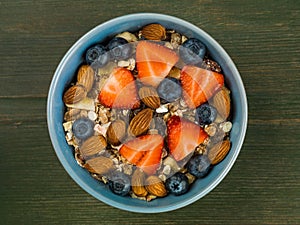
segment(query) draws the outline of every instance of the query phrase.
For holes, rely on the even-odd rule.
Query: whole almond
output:
[[[115,120],[117,121],[113,121],[108,128],[106,135],[107,135],[107,139],[109,143],[116,146],[119,145],[126,134],[126,125],[124,121],[122,120]]]
[[[145,175],[141,170],[137,168],[134,172],[132,176],[131,181],[132,191],[133,191],[135,195],[142,197],[148,196],[147,195],[148,193],[144,185],[145,185]]]
[[[76,85],[72,86],[64,93],[63,100],[65,104],[74,104],[79,102],[85,98],[87,94],[86,90],[85,89],[82,85]]]
[[[91,66],[87,65],[82,65],[79,69],[77,75],[77,83],[85,87],[87,92],[89,92],[93,86],[94,80],[94,71]]]
[[[142,36],[147,39],[150,40],[157,40],[157,41],[166,39],[166,28],[159,24],[150,24],[145,26],[144,26],[141,31]]]
[[[222,161],[228,153],[230,149],[231,145],[229,140],[225,140],[220,142],[219,142],[212,147],[208,152],[208,157],[210,160],[212,165],[215,165]]]
[[[159,108],[160,104],[160,99],[157,92],[155,88],[148,86],[144,86],[139,89],[139,96],[142,102],[149,107],[153,109]]]
[[[107,173],[111,170],[113,169],[113,160],[109,158],[102,156],[98,156],[100,157],[93,158],[87,161],[85,165],[85,168],[89,171],[93,173],[99,174],[102,175]]]
[[[228,117],[230,113],[230,103],[231,105],[230,96],[230,92],[227,88],[223,87],[221,90],[216,93],[212,99],[212,105],[215,107],[218,112],[218,118],[217,122],[221,122],[225,121]]]
[[[152,175],[153,176],[149,176],[146,180],[146,189],[149,193],[158,197],[163,197],[167,195],[167,191],[165,186],[161,179],[156,176]]]
[[[83,143],[79,148],[80,152],[84,158],[98,153],[105,148],[106,148],[107,145],[106,140],[102,135],[96,135],[98,136],[93,136],[84,141]]]
[[[153,114],[152,110],[148,108],[147,108],[145,109],[144,109],[134,116],[132,120],[130,122],[128,132],[131,135],[137,136],[142,134],[146,132],[149,129],[151,122]]]
[[[67,121],[75,120],[76,118],[80,113],[80,109],[76,109],[70,108],[64,115],[64,120]]]

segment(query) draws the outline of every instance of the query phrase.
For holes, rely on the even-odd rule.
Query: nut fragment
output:
[[[149,129],[148,133],[146,134],[159,134],[158,130],[156,129]]]
[[[113,121],[108,128],[106,135],[107,135],[108,142],[116,146],[120,144],[126,133],[126,125],[124,121],[122,120],[115,120],[117,121]]]
[[[193,175],[189,173],[187,173],[185,174],[188,179],[189,184],[192,184],[196,179],[197,178]]]
[[[210,149],[208,153],[208,157],[210,160],[212,165],[213,165],[217,164],[223,160],[229,151],[231,146],[230,142],[229,140],[225,140],[216,144]]]
[[[221,122],[227,119],[230,113],[230,93],[228,89],[224,87],[219,91],[216,93],[212,99],[212,103],[211,104],[215,107],[218,112],[218,116],[221,118],[217,118],[217,121],[221,121]]]
[[[100,109],[98,113],[100,122],[102,123],[100,124],[104,124],[108,123],[109,119],[108,121],[107,111],[102,109]]]
[[[113,163],[112,159],[102,156],[100,156],[96,158],[93,158],[87,161],[85,165],[85,168],[89,171],[93,173],[100,174],[102,175],[107,173],[111,170],[113,169]]]
[[[159,107],[160,105],[160,99],[157,92],[155,88],[148,86],[143,86],[143,87],[139,89],[139,96],[142,102],[149,107],[153,109],[155,109]]]
[[[133,191],[135,195],[142,197],[145,197],[148,193],[144,185],[145,185],[145,175],[141,170],[137,168],[134,172],[132,176],[131,183],[132,187],[132,191]]]
[[[165,174],[160,174],[158,177],[164,182],[165,182],[167,178]]]
[[[93,111],[88,111],[87,115],[90,120],[95,121],[97,118],[97,114]]]
[[[181,43],[183,43],[187,40],[189,39],[185,36],[183,34],[181,38]]]
[[[159,24],[150,24],[145,26],[144,26],[141,31],[142,36],[147,39],[150,40],[157,40],[157,41],[166,39],[166,28]]]
[[[165,42],[164,46],[170,49],[174,49],[173,45],[169,42]]]
[[[131,135],[137,136],[142,134],[146,132],[149,129],[151,122],[153,114],[152,110],[148,108],[145,109],[141,111],[136,115],[134,117],[131,121],[129,125],[128,133]]]
[[[133,165],[129,164],[122,164],[121,166],[123,170],[123,174],[124,173],[128,175],[131,175],[133,171],[132,172],[133,168]]]
[[[171,43],[173,46],[173,47],[177,48],[181,43],[181,35],[178,33],[172,33],[171,36]]]
[[[84,168],[85,164],[85,161],[80,153],[79,148],[75,148],[75,152],[74,156],[76,161],[78,165]]]
[[[104,136],[105,137],[107,136],[107,132],[108,128],[109,127],[111,122],[107,123],[103,125],[97,124],[94,126],[94,130],[98,133]]]
[[[232,128],[232,123],[229,121],[227,121],[222,123],[221,122],[220,127],[224,133],[225,133],[229,132]]]
[[[176,160],[169,156],[167,157],[163,160],[163,165],[169,165],[172,170],[172,172],[177,172],[181,169],[177,163]]]
[[[70,131],[71,131],[73,122],[72,121],[68,121],[68,122],[63,123],[64,131],[67,131],[65,132]]]
[[[129,42],[133,42],[137,41],[137,37],[133,34],[129,32],[126,31],[126,32],[121,33],[117,35],[116,36],[116,37],[120,37],[125,39]]]
[[[64,93],[63,100],[65,104],[74,104],[79,102],[85,98],[87,94],[86,90],[85,89],[82,85],[76,85],[72,86]]]
[[[101,135],[96,135],[98,136],[93,136],[89,138],[85,141],[83,143],[79,148],[80,152],[84,158],[98,153],[107,146],[107,144],[105,138]]]
[[[204,129],[206,133],[210,136],[214,136],[216,134],[217,130],[217,125],[213,123],[211,124],[210,124],[206,126],[205,127]]]
[[[94,111],[95,109],[95,104],[94,99],[88,98],[87,97],[85,98],[80,101],[76,103],[69,103],[71,104],[66,103],[66,106],[69,108],[79,109],[83,110]]]
[[[209,70],[220,73],[222,70],[219,64],[216,62],[210,59],[206,58],[205,57],[202,63],[202,67],[208,70]]]
[[[86,91],[89,92],[92,88],[94,81],[94,71],[91,66],[87,65],[82,65],[79,69],[77,75],[77,83],[85,87]]]
[[[158,108],[156,109],[156,113],[164,113],[168,112],[168,104],[163,104],[165,105],[162,105]]]
[[[171,166],[170,165],[166,165],[163,169],[163,173],[166,175],[169,175],[171,172]]]
[[[179,68],[175,67],[173,67],[170,71],[168,75],[168,77],[172,77],[178,80],[180,79],[180,74],[181,70]]]
[[[135,67],[135,59],[131,58],[127,60],[124,60],[118,61],[117,65],[120,67],[123,67],[128,69],[129,70],[133,70]]]
[[[146,189],[149,193],[158,197],[163,197],[167,195],[167,191],[165,186],[161,179],[156,176],[152,175],[153,176],[149,176],[146,180]]]

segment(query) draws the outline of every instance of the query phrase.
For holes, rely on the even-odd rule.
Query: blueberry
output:
[[[192,157],[187,164],[187,169],[189,173],[197,177],[198,178],[202,178],[206,176],[209,172],[211,168],[211,164],[210,161],[206,155],[196,155]]]
[[[187,40],[180,46],[179,51],[180,56],[183,61],[187,64],[191,64],[195,65],[196,64],[201,63],[206,53],[206,46],[199,40],[195,38],[191,38]]]
[[[131,44],[128,44],[127,40],[123,38],[119,37],[113,37],[115,38],[111,39],[107,46],[107,47],[109,50],[112,57],[113,58],[117,60],[125,60],[129,58],[131,56],[132,52],[132,48]]]
[[[198,107],[197,106],[196,112],[197,118],[200,125],[206,125],[210,124],[216,119],[217,115],[217,110],[212,106],[206,103],[204,104],[203,104]]]
[[[168,191],[173,194],[179,196],[177,195],[181,195],[187,192],[189,187],[189,185],[188,178],[183,173],[177,172],[172,176],[167,179],[165,184]]]
[[[87,64],[93,64],[93,66],[100,67],[104,67],[102,66],[106,65],[109,60],[109,55],[108,55],[106,50],[104,46],[100,44],[96,44],[98,45],[91,46],[86,52],[86,60]]]
[[[89,119],[85,117],[83,117],[76,120],[75,120],[72,126],[72,130],[75,137],[81,140],[84,140],[88,138],[94,134],[94,122]]]
[[[157,88],[157,90],[159,97],[163,100],[162,102],[166,101],[167,102],[173,102],[180,98],[182,93],[181,85],[179,80],[175,78],[170,77],[168,78],[163,79]]]
[[[110,190],[114,193],[118,195],[124,196],[128,194],[130,190],[131,186],[129,177],[125,174],[121,172],[115,171],[110,177],[108,182]]]

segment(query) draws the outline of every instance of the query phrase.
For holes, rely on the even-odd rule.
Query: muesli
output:
[[[68,144],[73,146],[75,159],[81,167],[85,168],[94,178],[106,184],[113,193],[149,201],[158,197],[164,197],[170,194],[181,195],[189,191],[196,179],[205,179],[215,165],[221,162],[226,156],[230,149],[230,133],[232,126],[230,119],[231,104],[230,91],[226,86],[221,68],[218,63],[212,60],[206,47],[199,39],[185,36],[174,30],[168,29],[159,24],[149,24],[134,33],[126,31],[115,36],[104,42],[95,44],[87,49],[84,56],[83,64],[79,65],[73,81],[64,93],[63,100],[66,106],[63,125],[66,133],[65,137]]]

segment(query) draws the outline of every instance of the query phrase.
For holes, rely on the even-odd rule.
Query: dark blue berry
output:
[[[204,104],[203,104],[198,107],[197,106],[196,112],[197,118],[200,125],[206,125],[210,124],[216,119],[217,115],[217,110],[212,106],[206,103]]]
[[[118,195],[124,196],[128,194],[130,190],[131,186],[129,177],[125,174],[121,172],[114,172],[110,177],[108,182],[110,190],[114,193]]]
[[[163,79],[157,88],[157,91],[159,96],[162,100],[162,102],[173,102],[177,100],[181,97],[182,91],[181,87],[180,80],[179,80],[175,78],[169,77],[164,79]]]
[[[102,67],[107,64],[107,63],[109,60],[109,56],[104,46],[98,44],[89,48],[86,52],[86,62],[91,65],[92,64],[96,67]]]
[[[199,40],[195,38],[191,38],[187,40],[180,46],[179,51],[180,56],[183,61],[187,64],[191,64],[195,65],[196,64],[201,63],[206,53],[206,46]]]
[[[182,173],[178,173],[180,172],[176,173],[172,176],[167,179],[165,184],[168,191],[173,194],[179,196],[177,195],[181,195],[187,192],[189,187],[189,185],[188,178]]]
[[[111,57],[117,60],[125,60],[129,58],[132,54],[132,48],[131,44],[128,43],[126,39],[119,37],[113,37],[115,38],[111,39],[107,46],[107,47],[110,52]]]
[[[210,161],[206,155],[196,155],[192,157],[187,164],[187,169],[189,173],[197,177],[198,178],[202,178],[206,176],[209,172],[211,168],[211,164]]]
[[[94,122],[89,119],[85,117],[83,117],[74,121],[73,125],[72,126],[72,131],[75,137],[81,140],[84,140],[90,137],[94,134]]]

